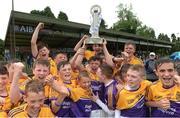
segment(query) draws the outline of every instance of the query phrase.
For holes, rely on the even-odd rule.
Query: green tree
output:
[[[67,13],[65,13],[61,11],[60,11],[58,15],[58,19],[68,21],[68,16],[65,14]]]
[[[51,17],[51,18],[55,18],[55,17],[52,11],[51,12],[51,8],[47,6],[43,11],[44,16]]]
[[[171,38],[172,42],[174,45],[172,47],[171,51],[172,53],[178,51],[180,51],[180,45],[179,47],[180,43],[180,37],[175,37],[177,36],[173,33],[172,35],[171,33]]]
[[[121,31],[131,33],[136,34],[136,32],[138,28],[139,27],[140,27],[142,23],[141,22],[137,17],[132,11],[132,5],[128,6],[126,5],[124,8],[123,4],[120,4],[118,7],[118,15],[119,21],[117,21],[117,22],[113,24],[113,29],[117,31]]]
[[[175,40],[177,41],[173,42],[174,46],[173,44],[171,51],[172,52],[180,51],[180,46],[179,46],[180,44],[180,40]]]
[[[55,18],[54,14],[52,13],[51,8],[47,6],[48,7],[44,8],[45,9],[41,11],[37,10],[33,10],[29,13],[34,14],[48,17]]]
[[[33,10],[30,12],[31,14],[42,15],[42,12],[38,10]]]
[[[176,36],[173,32],[173,34],[171,34],[171,39],[173,43],[176,42]]]
[[[100,28],[102,28],[107,29],[108,25],[106,25],[106,23],[104,19],[102,19],[100,24]]]
[[[155,39],[156,38],[154,29],[149,27],[145,25],[142,26],[137,29],[137,30],[136,34],[142,36]]]
[[[170,42],[170,39],[167,34],[161,33],[158,35],[158,40],[161,40]]]
[[[180,37],[177,37],[176,40],[179,41],[180,41]]]

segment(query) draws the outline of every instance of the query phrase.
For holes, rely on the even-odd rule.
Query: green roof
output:
[[[79,41],[83,34],[88,34],[90,25],[85,24],[72,22],[70,21],[65,21],[53,18],[37,15],[15,11],[10,13],[11,14],[5,40],[5,47],[10,47],[11,41],[13,37],[12,28],[12,16],[14,16],[15,25],[16,27],[15,34],[16,46],[30,46],[30,42],[31,38],[33,32],[25,32],[18,31],[16,30],[20,27],[21,28],[28,29],[29,26],[32,27],[33,31],[39,22],[44,22],[45,24],[45,30],[42,30],[39,37],[41,38],[51,46],[49,47],[59,47],[57,46],[66,47],[74,47],[75,44]],[[119,32],[109,29],[100,29],[100,37],[105,37],[108,41],[115,42],[125,43],[127,40],[132,40],[141,45],[145,45],[161,47],[166,47],[170,48],[173,44],[170,42],[154,39],[147,38],[128,33],[123,32]]]

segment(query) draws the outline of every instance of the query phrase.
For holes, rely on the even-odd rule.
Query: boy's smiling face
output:
[[[164,63],[158,66],[156,72],[157,75],[161,81],[163,85],[163,86],[168,87],[172,86],[174,84],[174,80],[173,77],[175,74],[174,64],[169,62],[170,63]]]
[[[47,47],[44,47],[40,49],[39,52],[39,56],[38,54],[39,58],[44,59],[48,59],[49,55],[49,51]]]
[[[2,91],[6,89],[6,86],[8,82],[8,75],[6,74],[1,74],[0,77],[0,91]]]
[[[62,80],[63,79],[65,81],[70,81],[72,77],[72,69],[70,64],[67,64],[65,65],[61,67],[60,66],[59,74]]]
[[[44,103],[45,95],[44,97],[44,93],[45,92],[41,91],[37,93],[35,92],[28,92],[24,97],[24,101],[27,102],[28,105],[27,110],[30,116],[31,115],[36,115],[34,114],[38,115],[39,112]]]
[[[129,69],[127,72],[125,79],[126,80],[126,84],[131,88],[136,88],[140,86],[140,84],[143,79],[143,77],[140,73],[140,72],[133,70]]]
[[[44,79],[48,74],[49,76],[49,67],[41,64],[37,64],[35,68],[33,69],[33,73],[36,79],[40,79],[40,80]]]
[[[81,86],[79,87],[83,87],[82,88],[87,90],[91,88],[91,79],[88,77],[81,77],[80,79],[79,77],[79,82],[77,83]]]

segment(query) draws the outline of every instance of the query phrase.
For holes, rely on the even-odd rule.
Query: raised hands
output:
[[[121,52],[121,54],[122,58],[127,59],[129,58],[129,54],[126,52]]]
[[[99,99],[98,91],[97,93],[96,91],[96,95],[92,92],[91,100],[95,102]]]
[[[54,76],[50,74],[51,75],[46,76],[45,79],[45,83],[50,86],[54,85],[53,84],[54,79],[55,77]]]
[[[103,38],[103,45],[106,46],[107,45],[107,41]]]
[[[36,28],[41,29],[45,28],[44,27],[44,23],[40,22]]]
[[[24,67],[25,67],[23,63],[19,62],[16,63],[15,62],[11,68],[13,69],[10,71],[13,71],[13,76],[18,76],[19,79],[21,75],[22,77],[23,75],[23,71]]]
[[[177,83],[179,86],[180,84],[180,76],[176,75],[174,75],[174,78],[173,76],[175,83]]]

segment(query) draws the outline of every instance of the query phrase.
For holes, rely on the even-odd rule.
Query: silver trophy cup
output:
[[[102,17],[101,19],[101,7],[98,5],[93,5],[91,8],[90,13],[91,11],[92,17],[92,21],[90,27],[89,34],[90,32],[91,36],[90,38],[86,40],[86,44],[102,44],[103,42],[102,38],[99,37],[99,29]]]

